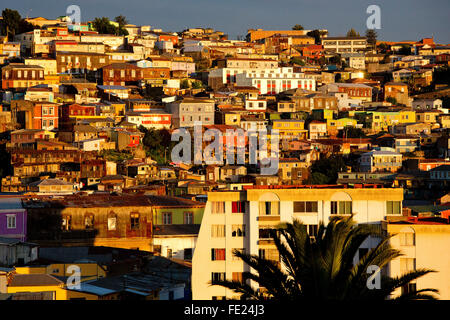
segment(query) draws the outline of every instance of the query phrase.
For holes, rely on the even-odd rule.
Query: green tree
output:
[[[405,44],[403,44],[399,50],[398,53],[401,55],[411,55],[411,47],[409,45]]]
[[[325,174],[318,172],[312,172],[308,181],[309,184],[318,185],[324,185],[329,183],[329,179]]]
[[[321,31],[317,29],[310,31],[307,34],[307,36],[314,37],[315,39],[315,44],[321,44],[321,40],[323,36],[327,34],[327,32],[325,31]]]
[[[324,157],[314,162],[311,166],[310,170],[313,177],[315,173],[320,173],[324,176],[315,175],[321,179],[321,183],[313,183],[316,181],[310,181],[311,184],[335,184],[337,180],[339,171],[340,172],[346,171],[347,167],[346,163],[342,155],[336,155],[338,154],[328,157]],[[323,181],[325,178],[326,176],[326,181]]]
[[[114,21],[118,23],[119,25],[119,27],[123,27],[128,24],[128,22],[125,16],[121,15],[114,17]]]
[[[203,85],[201,81],[196,81],[192,82],[192,88],[195,89],[199,89],[203,88]]]
[[[364,132],[361,128],[357,128],[350,126],[346,126],[344,129],[340,130],[337,136],[337,137],[342,138],[365,138],[366,136]]]
[[[120,21],[116,21],[119,25],[119,27],[113,25],[109,19],[109,18],[105,17],[99,18],[95,18],[92,23],[95,30],[102,34],[126,35],[128,35],[128,31],[124,28],[124,26],[127,22],[124,16],[119,16],[115,18]],[[122,26],[121,23],[125,23]]]
[[[8,36],[9,41],[13,41],[15,35],[33,30],[33,29],[37,28],[23,19],[20,15],[18,11],[6,8],[2,12],[2,19],[0,22],[0,26],[1,34]]]
[[[294,64],[300,65],[303,66],[305,65],[305,61],[303,59],[296,57],[292,57],[290,60],[291,63]]]
[[[18,11],[6,8],[2,12],[2,20],[1,24],[2,28],[2,34],[7,36],[13,38],[16,33],[18,32],[20,23],[21,17]]]
[[[345,36],[353,38],[358,37],[360,37],[360,34],[357,32],[352,28],[347,32],[347,35]]]
[[[442,66],[444,67],[437,68],[433,73],[433,83],[436,84],[450,84],[450,67],[448,66]]]
[[[292,29],[293,30],[304,30],[304,27],[302,25],[298,24],[297,24],[293,26]]]
[[[190,87],[189,85],[189,81],[186,79],[182,79],[184,80],[181,80],[180,84],[180,88],[182,89],[186,89]]]
[[[378,36],[375,30],[373,29],[367,29],[366,32],[367,43],[374,48],[376,47],[377,36]]]
[[[388,97],[387,96],[386,101],[389,102],[393,105],[397,105],[398,103],[396,99],[397,98],[392,97]]]
[[[326,226],[322,221],[319,225],[317,234],[313,240],[307,232],[306,226],[297,219],[292,223],[286,223],[271,231],[271,236],[279,253],[280,262],[261,258],[257,255],[247,254],[234,250],[233,254],[242,260],[257,272],[245,272],[243,278],[252,280],[260,286],[265,288],[264,292],[256,290],[244,281],[216,281],[212,284],[219,285],[230,289],[237,293],[242,294],[241,298],[246,299],[289,301],[336,300],[384,300],[390,297],[396,289],[403,287],[434,270],[418,269],[393,278],[384,275],[380,275],[380,287],[371,289],[367,285],[370,276],[369,267],[374,265],[383,270],[390,262],[402,255],[400,251],[392,248],[389,244],[390,236],[385,236],[380,229],[373,225],[357,225],[351,217],[334,217]],[[414,292],[402,293],[396,300],[433,299],[437,298],[433,294],[439,291],[435,289],[422,289]],[[361,257],[359,253],[359,248],[368,237],[379,239],[379,244]],[[354,264],[354,259],[357,255],[359,259]]]
[[[154,160],[161,164],[165,164],[170,162],[171,149],[175,146],[176,142],[171,142],[171,135],[169,131],[165,129],[160,130],[150,129],[140,126],[139,130],[144,133],[143,144],[146,150],[147,155],[151,157]]]
[[[118,23],[119,25],[118,29],[116,30],[116,34],[119,35],[128,35],[128,31],[125,29],[125,25],[129,24],[125,16],[121,15],[118,15],[120,16],[115,17],[114,21]]]

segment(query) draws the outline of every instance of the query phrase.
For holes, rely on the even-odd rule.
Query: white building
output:
[[[354,214],[354,220],[358,223],[366,223],[382,225],[388,216],[401,216],[403,195],[403,188],[360,188],[356,189],[348,188],[282,188],[272,189],[260,187],[243,191],[209,192],[193,260],[192,273],[192,291],[194,300],[206,300],[228,298],[237,298],[239,295],[228,289],[210,284],[214,279],[242,280],[242,272],[249,272],[249,267],[232,254],[233,250],[240,250],[250,254],[279,261],[278,253],[268,231],[274,228],[282,222],[292,222],[294,218],[301,220],[306,225],[310,235],[313,236],[317,233],[319,221],[327,223],[332,216]],[[370,238],[361,245],[361,249],[375,247],[379,240]],[[257,289],[257,283],[249,282],[253,287]]]
[[[260,89],[259,94],[277,94],[286,90],[299,88],[314,91],[316,90],[316,84],[315,79],[307,78],[304,73],[294,73],[292,67],[285,67],[272,70],[261,70],[241,73],[236,75],[236,86],[251,86]]]
[[[443,112],[444,113],[448,113],[448,109],[446,108],[442,108],[442,100],[440,99],[417,99],[412,102],[412,106],[413,110],[417,111],[426,110],[439,110]]]
[[[340,53],[351,53],[355,52],[364,51],[367,47],[367,38],[363,37],[327,37],[322,39],[322,44],[325,50],[326,51]]]

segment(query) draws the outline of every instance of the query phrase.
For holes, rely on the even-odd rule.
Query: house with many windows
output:
[[[401,217],[402,211],[403,189],[399,188],[364,187],[346,188],[334,186],[250,186],[241,191],[221,191],[209,192],[196,249],[194,253],[192,275],[193,300],[232,299],[240,296],[225,287],[214,285],[214,281],[226,279],[240,281],[245,281],[244,272],[250,272],[249,266],[232,254],[235,249],[279,262],[279,255],[269,230],[276,228],[281,222],[291,222],[295,219],[302,220],[311,237],[315,237],[320,222],[327,223],[332,216],[349,216],[353,214],[355,221],[360,224],[375,224],[381,227],[388,217]],[[362,251],[372,248],[379,242],[375,239],[368,239],[361,246]],[[248,280],[248,284],[257,289],[256,284]]]

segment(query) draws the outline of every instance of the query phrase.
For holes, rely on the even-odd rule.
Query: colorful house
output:
[[[15,239],[22,241],[27,241],[27,211],[22,205],[21,198],[16,197],[12,197],[6,198],[2,197],[0,200],[0,237],[10,238]]]

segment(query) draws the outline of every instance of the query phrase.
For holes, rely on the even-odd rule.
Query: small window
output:
[[[138,213],[132,213],[130,214],[130,218],[131,228],[134,229],[139,229],[139,225],[140,223],[139,218],[140,218]]]
[[[214,238],[221,237],[225,237],[225,225],[211,225],[211,237]]]
[[[117,218],[116,216],[111,216],[109,217],[108,218],[108,229],[109,231],[113,231],[116,230],[116,226]]]
[[[94,227],[94,215],[92,214],[90,214],[85,216],[85,229],[93,229]]]
[[[388,215],[401,214],[401,201],[387,201],[386,204],[386,214]]]
[[[236,201],[232,202],[232,213],[244,213],[245,211],[245,201]]]
[[[215,214],[224,214],[225,212],[225,202],[212,202],[211,207],[212,205],[212,213]]]
[[[332,201],[331,204],[331,214],[351,214],[352,212],[352,201]]]
[[[16,215],[7,215],[7,229],[16,229]]]
[[[245,225],[232,225],[232,237],[245,237]]]
[[[191,212],[184,212],[184,224],[193,224],[193,213]]]
[[[399,234],[400,240],[400,245],[403,246],[414,246],[415,244],[415,234],[412,232],[403,232]]]
[[[71,216],[63,216],[62,221],[62,229],[63,231],[67,231],[71,230]]]
[[[213,272],[211,275],[211,280],[212,284],[216,283],[218,281],[224,281],[225,279],[225,272]],[[216,299],[219,300],[221,299],[217,299],[217,297],[216,296]]]
[[[219,249],[215,248],[212,248],[211,251],[211,261],[225,260],[225,249],[223,248]]]
[[[164,225],[168,225],[172,224],[172,213],[170,212],[163,212],[162,216],[163,218],[163,223]]]

